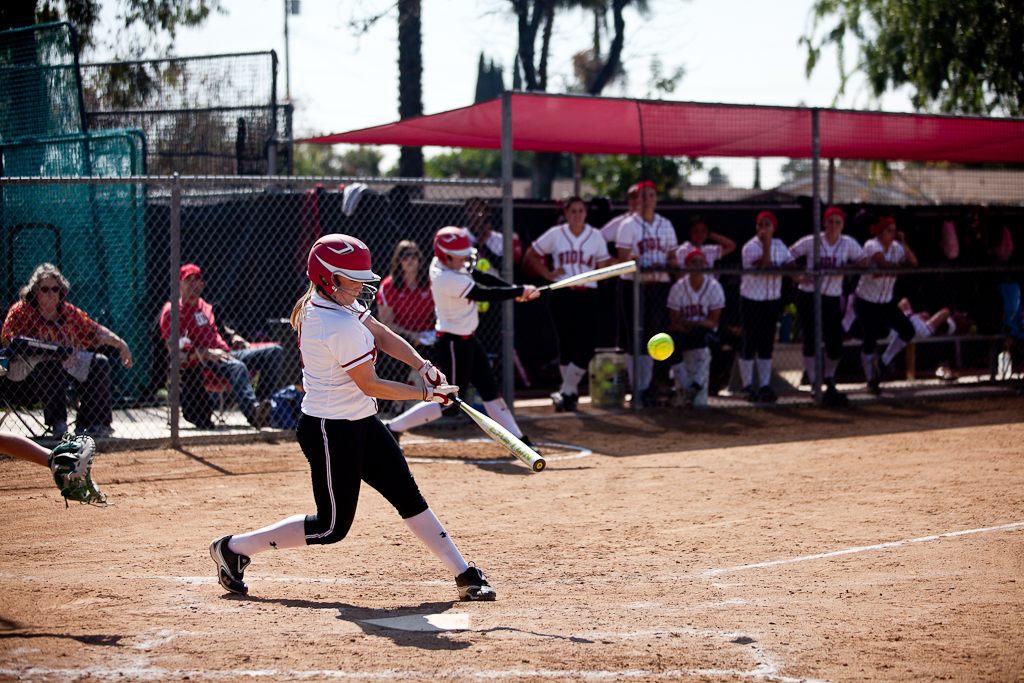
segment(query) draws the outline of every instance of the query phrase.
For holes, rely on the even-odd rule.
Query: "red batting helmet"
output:
[[[381,279],[371,270],[371,255],[367,246],[360,240],[351,236],[340,234],[330,234],[322,237],[315,242],[309,253],[307,268],[307,276],[323,293],[330,294],[338,289],[332,277],[336,273],[355,281],[363,283],[371,282]],[[363,293],[372,288],[375,294],[375,288],[364,284]],[[361,294],[360,299],[365,299]]]
[[[469,258],[471,263],[475,260],[476,251],[467,232],[460,227],[449,226],[440,229],[433,240],[434,253],[442,263],[447,264],[449,256]]]

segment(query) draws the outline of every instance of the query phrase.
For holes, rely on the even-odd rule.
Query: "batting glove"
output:
[[[418,371],[427,386],[435,386],[447,384],[447,379],[441,371],[429,361],[425,361]]]
[[[453,402],[453,397],[457,394],[459,387],[445,384],[441,384],[436,386],[425,386],[423,392],[423,400],[426,402],[435,402],[445,406],[450,406]]]

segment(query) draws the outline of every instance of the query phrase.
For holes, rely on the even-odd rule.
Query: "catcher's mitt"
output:
[[[95,450],[95,444],[92,438],[87,436],[75,436],[69,433],[64,435],[60,444],[51,452],[48,462],[56,484],[65,500],[75,500],[83,504],[107,505],[106,496],[100,492],[91,478],[91,466]]]

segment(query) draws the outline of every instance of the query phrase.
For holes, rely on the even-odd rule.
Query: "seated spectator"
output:
[[[957,324],[949,308],[943,308],[933,314],[923,311],[915,313],[908,298],[902,298],[897,305],[900,310],[909,320],[914,330],[914,334],[910,341],[912,342],[927,338],[944,330],[950,334],[954,334],[957,330]],[[908,344],[900,336],[895,335],[880,359],[883,368],[887,367]]]
[[[110,366],[107,356],[94,351],[107,345],[117,349],[126,368],[132,367],[132,356],[126,342],[67,301],[70,283],[53,264],[43,263],[34,270],[27,283],[20,291],[20,300],[10,309],[0,334],[0,340],[6,348],[17,337],[66,346],[71,351],[61,356],[39,354],[13,359],[8,377],[17,382],[30,374],[44,413],[44,422],[53,436],[59,438],[67,432],[67,389],[71,381],[75,382],[79,399],[79,407],[76,422],[76,434],[107,438],[113,433],[112,420]]]
[[[670,290],[667,301],[670,319],[669,327],[675,342],[676,356],[672,371],[675,384],[675,392],[671,401],[673,407],[702,407],[707,403],[711,357],[708,337],[710,332],[716,331],[721,313],[725,306],[725,295],[722,286],[716,279],[698,271],[684,276],[675,282]],[[684,268],[701,269],[708,267],[703,252],[694,248],[681,262]]]
[[[182,266],[180,272],[180,330],[183,372],[189,369],[204,369],[212,371],[228,382],[237,405],[252,426],[258,429],[268,426],[271,409],[270,397],[275,391],[280,378],[283,356],[281,347],[276,344],[252,345],[238,334],[228,330],[230,345],[217,330],[212,306],[200,297],[204,284],[200,267],[190,263]],[[182,391],[182,411],[186,419],[200,427],[209,427],[209,413],[202,410],[193,412],[193,406],[185,403],[202,398],[193,392]],[[171,302],[166,302],[162,310],[160,320],[161,337],[169,343],[170,331]],[[250,378],[250,372],[259,372],[259,381],[255,393]]]
[[[691,219],[689,226],[689,239],[682,244],[676,251],[676,262],[682,264],[685,257],[694,250],[700,250],[704,257],[708,268],[714,268],[716,263],[735,251],[737,246],[734,241],[720,234],[710,231],[704,219],[698,216]],[[717,279],[715,275],[710,276]],[[682,277],[686,277],[686,273]]]

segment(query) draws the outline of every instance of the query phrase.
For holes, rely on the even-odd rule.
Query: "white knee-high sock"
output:
[[[388,428],[393,432],[398,433],[426,424],[434,420],[439,419],[442,415],[442,409],[440,404],[435,402],[422,402],[414,406],[391,420],[387,424]]]
[[[445,566],[454,576],[458,576],[467,570],[469,566],[457,548],[432,510],[428,508],[424,512],[404,520],[411,531]]]
[[[250,557],[261,552],[306,546],[305,529],[305,523],[306,515],[298,514],[258,530],[243,534],[233,535],[228,544],[228,548],[233,552]]]
[[[709,392],[709,375],[711,359],[711,353],[709,348],[698,349],[697,370],[695,381],[699,383],[701,387],[694,398],[693,407],[701,407],[706,406]]]
[[[741,382],[744,389],[753,386],[754,359],[749,360],[740,358],[739,361],[739,367]]]
[[[641,391],[645,390],[649,388],[653,377],[654,359],[648,355],[641,356],[641,372],[640,385]]]
[[[882,356],[881,361],[884,366],[889,365],[896,356],[901,351],[906,347],[906,343],[897,335],[890,343]]]
[[[756,363],[757,372],[759,383],[759,387],[765,387],[770,385],[771,379],[772,358],[765,359],[757,358]]]
[[[808,378],[808,384],[813,387],[815,384],[815,357],[811,356],[803,356],[804,370]]]
[[[484,402],[484,406],[488,415],[511,432],[518,438],[522,436],[521,431],[503,399],[499,398],[494,400]]]
[[[672,373],[676,388],[685,388],[688,384],[688,379],[686,369],[686,365],[685,360],[672,366]]]
[[[579,383],[588,372],[584,369],[579,367],[572,363],[566,365],[562,375],[563,381],[561,392],[564,395],[577,395]]]
[[[867,381],[871,381],[874,377],[873,361],[874,355],[870,354],[861,353],[861,362],[865,377]]]
[[[842,321],[842,325],[845,332],[849,332],[856,318],[856,314],[854,302],[856,295],[854,294],[850,294],[846,302],[846,309]]]

